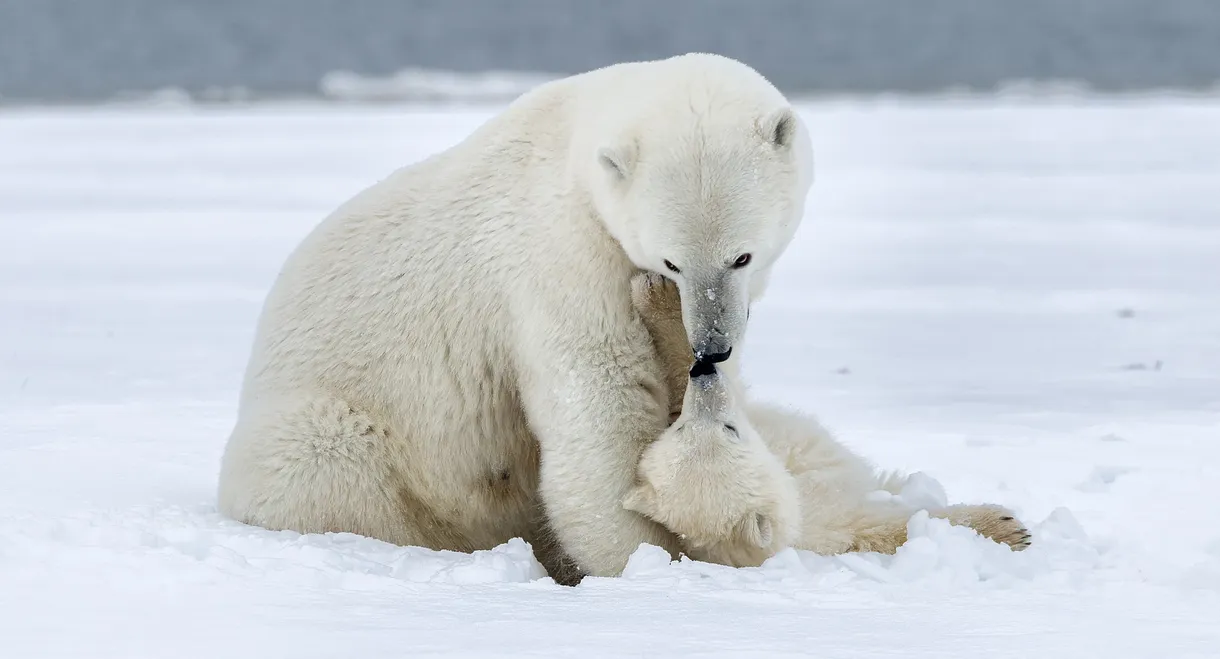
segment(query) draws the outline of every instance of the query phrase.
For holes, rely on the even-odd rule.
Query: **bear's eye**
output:
[[[680,269],[668,260],[663,260],[664,264],[666,268],[675,273],[681,273]]]
[[[741,255],[735,260],[733,264],[733,268],[737,269],[742,268],[749,264],[752,260],[752,256],[749,252]]]
[[[740,436],[736,427],[730,424],[724,424],[724,428],[731,432],[735,436]]]

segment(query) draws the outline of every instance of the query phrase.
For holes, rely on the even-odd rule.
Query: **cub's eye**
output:
[[[724,424],[724,428],[729,431],[735,436],[740,436],[736,427],[730,424]]]
[[[664,260],[664,264],[667,269],[675,273],[681,273],[680,269],[668,260]]]
[[[752,255],[750,253],[746,253],[739,256],[733,263],[733,267],[737,269],[742,268],[749,264],[752,259]]]

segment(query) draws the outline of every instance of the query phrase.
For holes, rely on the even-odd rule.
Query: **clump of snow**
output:
[[[489,551],[478,551],[468,554],[449,552],[411,552],[401,557],[395,565],[392,576],[416,582],[460,584],[518,583],[531,581],[547,577],[546,571],[536,559],[530,545],[519,538],[515,538]]]
[[[951,525],[946,520],[929,517],[926,511],[917,512],[908,523],[908,540],[893,556],[865,555],[841,557],[840,561],[864,576],[891,582],[915,582],[934,583],[941,587],[960,587],[985,582],[1010,586],[1015,581],[1029,581],[1053,578],[1059,573],[1087,570],[1095,565],[1097,553],[1085,537],[1077,535],[1078,527],[1067,510],[1060,510],[1055,520],[1050,518],[1033,526],[1034,545],[1022,552],[1015,552],[1009,547],[984,538],[969,528]],[[869,569],[860,570],[862,563],[870,563]],[[1066,534],[1061,530],[1066,526],[1071,530]]]
[[[669,553],[663,548],[652,545],[643,544],[631,555],[622,574],[622,578],[631,579],[645,577],[666,570],[672,564],[672,559]]]
[[[904,505],[916,510],[942,508],[949,505],[948,497],[943,486],[934,478],[924,472],[914,472],[908,476],[899,492],[895,493],[885,490],[878,490],[869,494],[869,499],[877,501],[893,501]]]

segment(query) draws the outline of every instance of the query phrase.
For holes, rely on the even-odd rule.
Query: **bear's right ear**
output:
[[[630,147],[617,147],[603,146],[597,151],[598,164],[620,182],[627,180],[634,165],[634,149]]]
[[[756,513],[748,515],[739,524],[739,530],[745,540],[756,547],[762,549],[769,548],[773,540],[773,527],[770,518],[764,515]]]
[[[783,107],[774,111],[760,122],[760,131],[767,140],[777,148],[785,149],[791,146],[795,137],[798,126],[798,120],[791,107]]]

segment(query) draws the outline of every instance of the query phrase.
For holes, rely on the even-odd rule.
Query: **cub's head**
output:
[[[587,157],[592,200],[602,220],[636,266],[666,276],[679,285],[687,335],[697,360],[715,363],[725,360],[744,332],[750,302],[761,295],[773,264],[789,244],[803,216],[805,199],[812,182],[812,149],[804,123],[778,92],[757,74],[734,69],[731,75],[706,75],[675,84],[676,89],[653,93],[651,105],[637,99],[625,104],[631,120],[609,123],[606,135],[577,157]]]
[[[799,530],[799,507],[795,482],[738,409],[728,382],[712,364],[697,361],[691,371],[682,413],[674,423],[644,451],[637,468],[638,484],[624,497],[624,507],[653,519],[681,536],[688,551],[694,558],[738,566],[757,565],[791,542]]]

